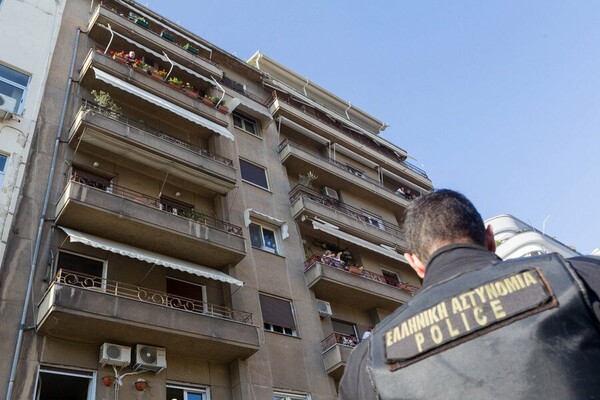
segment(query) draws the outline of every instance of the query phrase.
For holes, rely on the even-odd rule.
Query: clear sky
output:
[[[407,150],[428,173],[436,188],[450,188],[461,191],[475,203],[484,219],[500,214],[512,214],[541,230],[545,219],[545,232],[587,254],[600,245],[599,175],[600,163],[596,155],[600,146],[600,1],[484,1],[308,0],[302,1],[266,0],[232,0],[221,2],[190,0],[140,2],[245,61],[258,50],[390,125],[381,136]]]

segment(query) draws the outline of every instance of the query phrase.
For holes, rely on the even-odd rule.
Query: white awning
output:
[[[251,208],[247,208],[249,209],[244,210],[243,217],[245,226],[248,227],[251,221],[251,216],[275,225],[280,227],[282,239],[285,239],[289,237],[289,232],[288,225],[285,221],[275,218],[263,213],[257,211]]]
[[[169,63],[171,63],[176,67],[193,75],[209,83],[214,86],[214,82],[210,79],[178,63],[174,62],[164,55],[157,52],[133,40],[125,35],[123,35],[111,29],[110,26],[105,26],[101,24],[97,25],[111,32],[115,35],[120,37],[128,42],[141,49]]]
[[[241,97],[235,97],[229,102],[228,107],[232,112],[236,107],[241,106],[259,114],[264,117],[269,119],[273,119],[271,114],[266,107],[256,103],[252,100],[239,96]]]
[[[342,146],[338,143],[334,143],[334,150],[339,153],[344,155],[354,160],[359,162],[364,165],[374,169],[380,166],[376,163]]]
[[[281,123],[312,139],[322,144],[327,145],[331,144],[329,140],[306,128],[292,121],[285,117],[281,116],[277,118]]]
[[[367,241],[339,230],[331,227],[319,222],[313,221],[312,224],[314,229],[323,231],[339,238],[367,249],[380,254],[388,257],[408,264],[408,262],[403,255],[397,253],[397,252],[388,250],[380,246]]]
[[[206,267],[145,250],[107,239],[102,238],[89,234],[62,227],[59,227],[69,236],[70,242],[77,243],[81,243],[89,246],[150,263],[155,264],[211,279],[240,286],[244,283],[222,272]]]
[[[124,81],[93,67],[96,78],[101,80],[115,87],[128,92],[137,96],[144,100],[161,107],[185,118],[218,134],[233,141],[235,137],[226,128],[199,116],[181,107],[171,103],[163,99]]]

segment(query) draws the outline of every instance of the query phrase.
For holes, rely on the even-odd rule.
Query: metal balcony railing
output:
[[[338,212],[366,223],[391,234],[398,238],[403,240],[404,236],[400,227],[389,222],[383,220],[375,214],[349,205],[333,198],[322,194],[303,185],[296,185],[290,193],[290,202],[294,203],[297,199],[301,198],[321,204]]]
[[[308,153],[322,161],[361,178],[366,181],[379,187],[383,190],[405,199],[410,200],[421,195],[418,193],[413,193],[412,197],[408,197],[398,191],[398,187],[404,186],[399,182],[396,188],[392,189],[386,186],[381,182],[366,175],[357,173],[354,169],[350,168],[346,165],[330,158],[323,156],[313,149],[309,148],[291,140],[286,138],[285,140],[281,142],[278,148],[279,153],[287,145],[301,150]]]
[[[82,99],[83,104],[80,110],[88,110],[102,115],[107,118],[117,121],[131,127],[137,128],[146,134],[157,137],[179,147],[198,154],[203,157],[211,159],[222,164],[233,168],[234,166],[233,161],[219,155],[213,154],[197,146],[174,137],[166,133],[151,127],[146,124],[131,119],[121,114],[100,106],[84,99]]]
[[[110,194],[111,195],[127,199],[143,205],[147,206],[197,222],[229,233],[238,236],[243,237],[243,232],[241,227],[229,223],[204,214],[203,212],[191,209],[176,208],[165,205],[162,200],[127,188],[110,183],[106,185],[105,180],[99,179],[93,179],[95,177],[79,172],[72,175],[71,182],[79,183]]]
[[[238,83],[229,78],[224,76],[220,82],[220,84],[229,88],[262,105],[266,107],[268,102],[269,102],[270,98],[265,98],[253,93]]]
[[[384,156],[406,167],[412,171],[426,178],[428,177],[425,171],[405,160],[405,157],[399,156],[391,149],[379,145],[369,138],[342,125],[343,124],[336,120],[335,121],[324,113],[302,103],[294,101],[292,96],[278,92],[274,90],[267,104],[269,107],[274,101],[278,100],[283,102],[316,119],[320,122],[346,135]]]
[[[354,274],[362,278],[367,279],[397,288],[413,296],[418,291],[418,287],[372,272],[365,269],[361,269],[359,274]],[[348,265],[343,261],[335,259],[331,257],[327,257],[322,254],[313,254],[304,263],[304,268],[306,272],[308,270],[318,263],[333,268],[343,270],[349,273],[350,270],[360,269],[359,267],[352,265]]]
[[[140,302],[187,312],[204,315],[211,317],[226,319],[246,324],[253,325],[253,314],[246,312],[233,310],[229,308],[171,294],[137,286],[81,273],[60,269],[54,279],[49,289],[54,285],[63,285],[101,293],[108,295],[135,300]]]
[[[351,347],[355,347],[359,343],[359,339],[354,335],[348,335],[335,332],[325,338],[321,343],[322,348],[322,352],[324,352],[336,345],[342,345]]]

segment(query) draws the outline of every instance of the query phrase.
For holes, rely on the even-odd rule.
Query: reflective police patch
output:
[[[398,324],[384,333],[384,343],[387,363],[392,371],[396,370],[451,346],[456,345],[521,318],[557,305],[550,288],[540,270],[528,269],[487,283],[444,300],[423,311],[407,316]]]

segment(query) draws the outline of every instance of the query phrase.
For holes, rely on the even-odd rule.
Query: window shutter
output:
[[[275,298],[270,296],[260,295],[260,300],[263,317],[264,322],[270,324],[292,329],[296,329],[290,302],[285,300]]]

